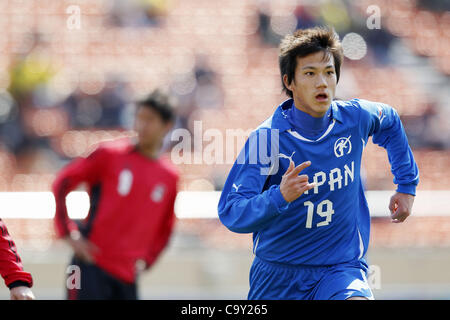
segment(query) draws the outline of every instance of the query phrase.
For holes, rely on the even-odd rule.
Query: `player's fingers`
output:
[[[389,208],[391,211],[391,216],[397,216],[401,215],[405,211],[405,207],[401,204],[401,202],[397,200],[393,200],[389,207]]]
[[[406,219],[409,215],[407,208],[396,202],[393,202],[392,205],[388,206],[391,211],[391,221],[394,223],[400,223],[406,220]]]
[[[19,293],[21,294],[16,294],[15,297],[14,301],[15,300],[28,300],[27,296],[23,293]]]
[[[396,207],[396,200],[394,196],[392,196],[390,200],[389,206],[388,207],[391,213],[391,215],[394,214]]]
[[[34,300],[36,299],[34,295],[31,290],[28,290],[22,294],[23,300]]]
[[[396,209],[395,213],[391,216],[392,218],[400,222],[401,222],[405,221],[408,216],[410,215],[410,211],[408,207],[400,203]]]
[[[401,223],[405,221],[407,217],[406,215],[405,217],[401,217],[397,218],[391,220],[392,223]]]
[[[302,183],[298,184],[298,189],[297,189],[300,194],[304,193],[304,192],[309,190],[315,187],[316,187],[317,183],[309,183],[305,182],[307,183]]]
[[[391,221],[395,223],[403,222],[405,218],[400,214],[401,213],[396,211],[395,213],[391,215]]]
[[[312,183],[308,183],[305,187],[305,191],[315,188],[317,185],[318,184],[314,182]]]
[[[295,165],[293,161],[291,160],[288,168],[285,173],[285,175],[289,174],[295,167]]]
[[[304,175],[306,174],[302,175],[301,175],[297,177],[297,181],[300,182],[304,182],[302,183],[308,182],[309,177],[307,176],[309,175]]]
[[[302,170],[311,165],[311,161],[305,161],[293,169],[294,170],[290,172],[290,175],[294,176],[293,175],[297,176]]]

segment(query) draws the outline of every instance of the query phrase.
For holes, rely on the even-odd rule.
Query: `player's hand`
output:
[[[94,262],[93,254],[94,254],[99,251],[98,247],[96,246],[91,242],[80,235],[75,236],[71,236],[66,239],[73,250],[76,257],[83,261],[87,263],[94,263],[95,261]]]
[[[298,175],[302,170],[311,165],[311,161],[307,161],[302,163],[296,167],[293,161],[290,161],[290,165],[283,176],[280,185],[280,190],[284,198],[287,202],[291,202],[295,200],[299,197],[306,191],[312,189],[317,185],[314,183],[308,183],[308,175]]]
[[[13,300],[35,300],[35,297],[30,288],[29,288],[25,286],[17,286],[19,287],[12,288],[10,291],[10,299]]]
[[[396,192],[390,199],[389,209],[391,213],[391,218],[393,223],[400,223],[404,221],[411,213],[414,200],[415,197],[413,195],[402,193]]]
[[[144,259],[138,259],[135,264],[135,270],[137,275],[139,275],[145,271],[147,270],[147,264]]]

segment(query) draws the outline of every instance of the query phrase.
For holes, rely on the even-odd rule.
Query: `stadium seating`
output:
[[[5,1],[0,1],[0,22],[3,32],[0,42],[0,65],[7,66],[14,61],[14,56],[28,53],[37,41],[34,35],[39,34],[41,50],[54,68],[60,72],[52,87],[65,97],[77,86],[86,94],[96,94],[106,86],[106,74],[126,74],[126,80],[135,95],[141,95],[158,86],[170,86],[175,76],[192,72],[196,55],[205,53],[209,58],[210,67],[219,75],[221,89],[224,93],[224,103],[220,109],[197,109],[191,116],[191,121],[202,121],[203,129],[217,129],[225,135],[227,129],[253,129],[273,112],[275,106],[283,100],[277,66],[277,49],[261,42],[257,33],[258,24],[256,15],[257,3],[252,1],[229,0],[220,2],[203,0],[174,2],[159,28],[122,28],[111,26],[108,19],[111,8],[106,1],[77,1],[81,14],[81,29],[68,28],[68,5],[61,1]],[[6,149],[0,152],[0,191],[39,191],[48,190],[55,173],[68,159],[86,154],[94,144],[103,140],[133,134],[120,128],[98,128],[78,129],[69,127],[59,109],[52,114],[42,115],[35,120],[39,123],[55,123],[53,127],[32,127],[33,117],[25,119],[36,140],[46,136],[52,149],[60,158],[34,152],[29,158]],[[343,76],[351,79],[355,86],[339,84],[353,96],[387,103],[395,106],[401,116],[406,115],[421,116],[424,112],[428,97],[395,66],[376,66],[369,59],[357,62],[345,60]],[[390,3],[394,8],[385,11],[387,28],[393,35],[407,38],[417,54],[431,57],[444,74],[450,75],[449,43],[450,17],[448,12],[440,15],[415,8],[410,0]],[[437,219],[423,217],[412,220],[402,232],[382,219],[375,219],[372,236],[375,245],[395,245],[401,236],[401,245],[450,245],[450,236],[445,231],[450,221],[445,217]],[[422,149],[413,151],[421,171],[420,189],[429,190],[449,189],[450,185],[450,155],[448,150],[430,150]],[[249,247],[250,235],[236,235],[229,232],[216,220],[194,220],[184,219],[178,223],[179,231],[193,233],[211,245],[231,247]],[[180,164],[181,190],[212,190],[229,171],[231,162],[215,166],[200,164]],[[385,152],[369,143],[363,159],[366,187],[372,190],[394,188]],[[6,221],[18,244],[34,246],[44,251],[53,235],[51,221],[12,220]],[[8,82],[0,74],[0,86],[7,88]],[[378,4],[382,7],[383,1],[370,0],[371,4]],[[438,36],[448,41],[435,41]],[[211,183],[195,183],[203,179]]]

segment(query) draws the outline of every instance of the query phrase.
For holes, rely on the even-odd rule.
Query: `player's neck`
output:
[[[319,134],[326,129],[329,123],[331,115],[331,108],[327,111],[323,117],[317,118],[319,117],[314,117],[303,111],[297,108],[293,105],[291,112],[290,122],[294,129],[310,137],[313,137]]]
[[[299,121],[303,123],[308,125],[308,127],[312,127],[314,129],[318,129],[316,128],[322,127],[324,122],[327,122],[327,118],[329,117],[331,108],[330,110],[330,107],[325,114],[321,117],[314,117],[306,112],[298,108],[297,108],[294,103],[292,110],[292,115],[294,119],[294,120]]]
[[[157,146],[143,146],[139,144],[136,145],[136,150],[142,155],[147,158],[154,160],[158,159],[159,157],[159,147]]]

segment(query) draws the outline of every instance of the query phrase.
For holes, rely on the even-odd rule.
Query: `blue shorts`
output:
[[[367,280],[368,265],[363,260],[328,266],[295,266],[270,262],[265,261],[255,256],[250,272],[250,288],[248,296],[248,300],[343,300],[356,296],[374,299]]]

